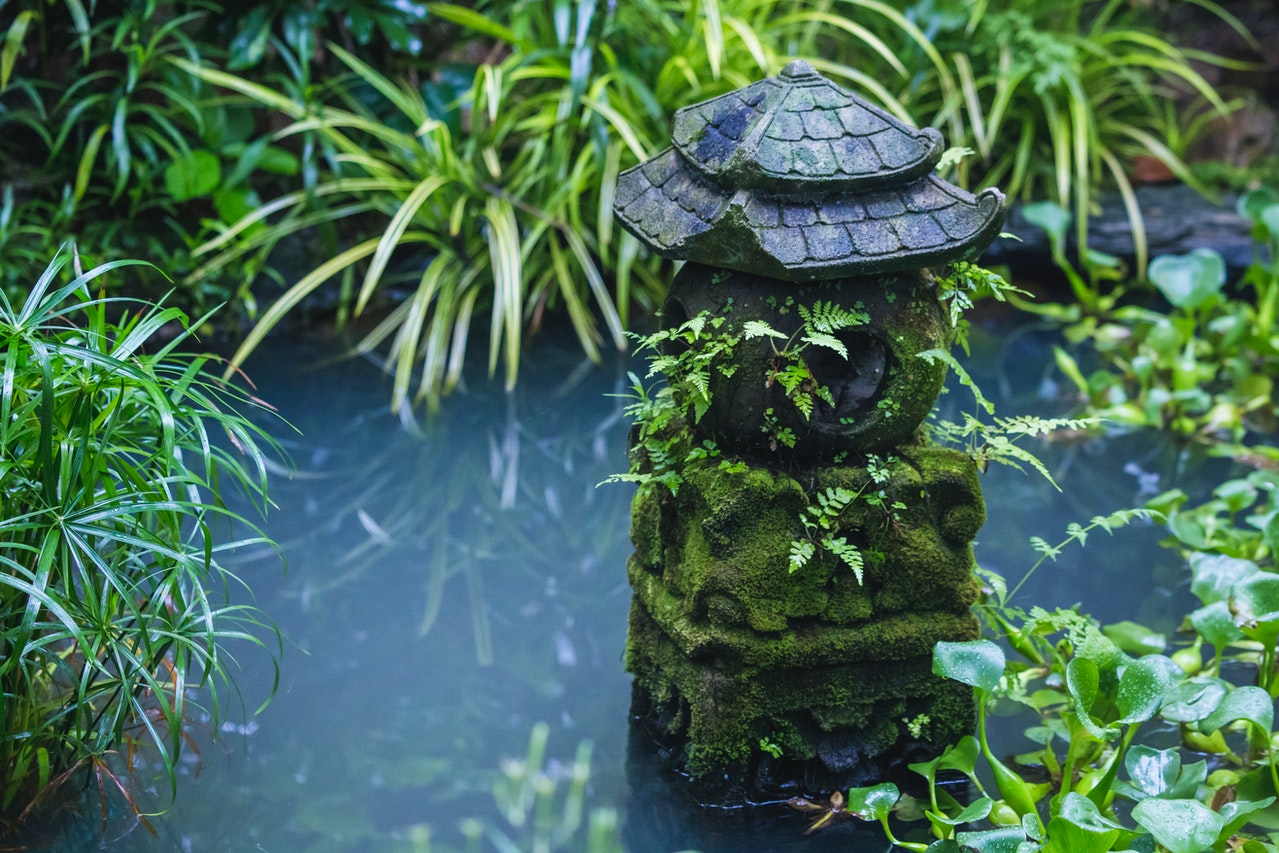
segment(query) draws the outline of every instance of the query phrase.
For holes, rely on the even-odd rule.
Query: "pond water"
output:
[[[595,484],[626,467],[626,424],[623,414],[627,362],[585,366],[573,349],[540,343],[524,360],[518,392],[508,396],[484,380],[448,400],[436,424],[420,435],[388,411],[389,382],[367,361],[330,361],[322,343],[272,344],[249,367],[258,390],[299,432],[284,437],[296,474],[276,478],[266,532],[282,544],[288,571],[270,551],[238,555],[233,564],[284,637],[278,691],[262,714],[251,713],[269,692],[273,673],[268,654],[247,646],[236,648],[243,698],[224,705],[225,723],[217,735],[194,724],[177,800],[148,833],[118,811],[102,834],[94,800],[54,849],[134,851],[364,851],[531,850],[531,832],[504,819],[493,804],[492,781],[508,760],[525,754],[535,725],[548,725],[548,775],[566,777],[581,742],[592,744],[586,809],[614,809],[626,850],[636,853],[680,851],[879,851],[887,848],[877,830],[847,824],[804,838],[805,819],[782,805],[728,814],[698,810],[687,801],[681,780],[664,774],[643,737],[629,727],[630,681],[621,664],[630,596],[626,573],[631,487]],[[1066,491],[1057,493],[1041,478],[996,466],[983,479],[991,519],[977,541],[979,561],[1015,581],[1034,560],[1028,536],[1061,541],[1067,524],[1131,505],[1172,484],[1174,455],[1150,435],[1041,448]],[[1149,528],[1100,537],[1041,568],[1020,595],[1022,604],[1082,604],[1105,622],[1129,618],[1169,631],[1179,613],[1182,577],[1176,555],[1157,546],[1159,531]],[[999,332],[975,337],[974,362],[986,367],[986,382],[1012,398],[1005,412],[1027,411],[1040,386],[1038,367],[1050,358],[1042,335]],[[511,838],[507,849],[493,833],[470,846],[459,825],[475,817]],[[965,391],[943,396],[943,408],[965,405]],[[155,802],[167,803],[162,781]],[[561,778],[557,798],[571,785]]]

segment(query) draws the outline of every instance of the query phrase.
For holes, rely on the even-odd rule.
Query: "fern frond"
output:
[[[821,332],[813,332],[802,337],[803,341],[812,345],[824,347],[832,350],[839,354],[846,361],[849,356],[846,345],[832,334]]]
[[[763,337],[768,337],[777,338],[785,340],[787,336],[773,328],[770,324],[761,320],[750,320],[745,323],[743,327],[743,337],[747,340]]]
[[[810,540],[792,540],[790,551],[789,562],[789,572],[793,573],[808,563],[815,554],[815,547]]]

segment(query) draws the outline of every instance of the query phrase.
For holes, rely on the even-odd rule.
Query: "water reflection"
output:
[[[255,590],[257,604],[277,621],[287,642],[277,697],[262,715],[251,716],[273,674],[262,654],[239,648],[244,703],[232,707],[222,733],[195,731],[201,750],[188,756],[177,802],[151,836],[122,817],[108,828],[109,849],[121,851],[421,851],[427,825],[435,852],[466,847],[459,823],[466,816],[497,820],[490,782],[505,757],[523,755],[536,722],[551,725],[547,760],[567,766],[583,738],[595,744],[587,805],[617,806],[631,852],[787,850],[879,851],[887,848],[877,830],[847,823],[804,839],[804,818],[781,805],[743,814],[709,814],[694,807],[641,734],[627,730],[631,684],[621,665],[630,595],[626,581],[630,488],[595,484],[626,466],[626,424],[621,415],[626,363],[582,370],[574,352],[542,346],[524,363],[519,390],[510,397],[486,385],[450,400],[438,422],[419,436],[386,408],[388,385],[371,365],[358,361],[308,368],[327,353],[313,345],[291,343],[264,350],[249,368],[260,393],[301,431],[287,441],[297,474],[276,481],[267,532],[285,546],[287,574],[269,554],[243,555],[239,570]],[[983,480],[991,520],[977,540],[978,559],[1015,582],[1035,558],[1026,540],[1036,534],[1056,543],[1068,524],[1137,503],[1152,486],[1170,487],[1180,459],[1147,436],[1047,448],[1061,494],[1039,478],[996,467]],[[1105,536],[1042,567],[1021,595],[1024,606],[1081,604],[1104,620],[1136,618],[1171,631],[1183,585],[1180,560],[1157,546],[1158,531],[1152,528]],[[97,816],[89,816],[58,849],[99,849]],[[1012,397],[1036,391],[1033,368],[1004,381]],[[975,362],[1029,364],[1029,360],[985,357],[980,334]],[[966,405],[960,391],[951,392],[942,407]]]

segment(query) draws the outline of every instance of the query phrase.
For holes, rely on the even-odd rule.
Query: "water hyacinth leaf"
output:
[[[947,749],[937,760],[937,769],[950,769],[969,774],[973,773],[980,748],[977,739],[971,735],[965,735],[955,744]]]
[[[1196,723],[1210,715],[1227,695],[1230,688],[1228,683],[1223,680],[1206,675],[1196,675],[1196,678],[1189,678],[1170,691],[1159,714],[1172,723]]]
[[[962,773],[971,779],[975,779],[975,767],[980,748],[977,739],[971,735],[966,735],[955,744],[947,747],[941,755],[927,762],[919,762],[908,765],[911,770],[924,777],[931,786],[935,779],[938,770],[945,769],[955,770]]]
[[[1120,675],[1116,702],[1121,716],[1118,722],[1125,724],[1145,721],[1153,717],[1159,710],[1169,692],[1185,676],[1180,667],[1169,658],[1161,655],[1149,655],[1125,666]]]
[[[1216,601],[1192,612],[1189,617],[1192,626],[1201,637],[1219,650],[1241,638],[1243,634],[1237,625],[1228,605],[1225,601]]]
[[[1140,800],[1150,797],[1163,797],[1171,799],[1181,799],[1193,797],[1199,784],[1203,783],[1207,775],[1207,762],[1201,760],[1183,768],[1179,751],[1175,749],[1161,750],[1138,744],[1131,747],[1124,758],[1124,764],[1132,784],[1117,784],[1116,789],[1133,800]]]
[[[965,642],[939,642],[935,645],[933,655],[933,673],[948,678],[970,685],[985,693],[993,691],[1004,674],[1006,659],[1003,651],[994,643],[985,639]]]
[[[1253,686],[1243,686],[1237,688],[1224,697],[1213,712],[1201,720],[1199,728],[1202,733],[1209,733],[1233,722],[1241,720],[1251,723],[1268,733],[1272,730],[1274,717],[1274,703],[1265,689]]]
[[[1086,658],[1073,657],[1068,664],[1066,676],[1067,688],[1074,704],[1075,713],[1081,724],[1091,735],[1100,740],[1105,740],[1117,733],[1116,730],[1099,726],[1091,717],[1091,708],[1097,697],[1100,683],[1100,675],[1096,664]]]
[[[1077,793],[1071,792],[1064,797],[1058,814],[1052,817],[1048,825],[1048,840],[1042,849],[1046,853],[1103,853],[1110,850],[1123,829],[1120,825],[1104,817],[1092,801]]]
[[[1279,637],[1279,574],[1260,572],[1235,586],[1231,600],[1235,614],[1236,623],[1247,637],[1257,640],[1267,646],[1272,646]]]
[[[1143,800],[1135,806],[1132,812],[1133,818],[1154,837],[1157,842],[1172,853],[1200,853],[1214,846],[1225,826],[1225,817],[1195,800],[1171,800],[1151,797]]]
[[[1020,825],[1015,826],[983,831],[956,833],[956,840],[963,849],[975,851],[979,853],[1017,853],[1027,839]]]
[[[1198,248],[1184,255],[1163,255],[1156,258],[1149,265],[1148,278],[1175,307],[1195,310],[1209,302],[1220,292],[1226,281],[1225,262],[1218,252],[1210,249]]]
[[[1191,591],[1205,604],[1221,601],[1228,601],[1232,590],[1236,584],[1260,571],[1256,564],[1249,560],[1216,554],[1212,555],[1194,554],[1189,561],[1192,576]]]
[[[939,823],[951,826],[959,826],[985,819],[989,814],[994,804],[993,800],[987,797],[981,797],[971,803],[953,818],[930,811],[925,813],[931,823]]]
[[[849,789],[847,810],[864,820],[881,820],[887,818],[900,796],[898,788],[893,783],[882,783],[873,786]]]
[[[1134,656],[1162,653],[1168,644],[1164,635],[1136,622],[1126,620],[1120,622],[1104,626],[1103,633],[1123,651]]]
[[[925,853],[967,853],[966,848],[962,847],[955,839],[948,838],[935,841],[926,848]]]
[[[1220,811],[1226,825],[1220,833],[1220,837],[1228,838],[1232,836],[1249,823],[1254,813],[1268,808],[1276,801],[1276,797],[1272,796],[1256,801],[1238,800],[1223,804]]]

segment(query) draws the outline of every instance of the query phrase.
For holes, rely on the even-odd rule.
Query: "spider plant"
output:
[[[15,305],[0,291],[0,720],[0,819],[25,818],[44,797],[79,773],[110,779],[127,797],[132,786],[121,776],[133,763],[110,758],[121,746],[149,745],[159,757],[173,790],[184,722],[194,710],[196,688],[208,688],[211,716],[218,718],[221,694],[234,687],[226,645],[239,640],[257,644],[266,625],[256,608],[227,602],[229,586],[244,584],[219,562],[227,551],[262,538],[230,539],[230,527],[244,522],[221,501],[229,490],[243,491],[258,510],[265,510],[267,434],[233,409],[251,401],[204,373],[210,357],[181,354],[188,332],[161,346],[155,339],[162,327],[188,324],[180,310],[92,296],[107,275],[140,261],[114,261],[73,277],[63,274],[72,254],[61,250],[33,285],[24,303]]]
[[[1176,46],[1141,17],[1143,11],[1123,0],[1076,0],[1051,6],[1015,0],[972,4],[966,14],[944,18],[948,25],[935,34],[935,45],[948,61],[904,99],[916,115],[943,129],[951,145],[970,149],[976,156],[960,164],[958,178],[962,184],[978,177],[983,185],[1001,185],[1010,197],[1049,199],[1073,212],[1078,246],[1087,245],[1088,219],[1103,185],[1109,181],[1121,194],[1132,228],[1139,278],[1144,278],[1147,249],[1142,215],[1127,170],[1137,155],[1155,157],[1185,183],[1199,186],[1168,139],[1179,139],[1183,151],[1191,130],[1169,103],[1181,92],[1191,93],[1222,115],[1234,108],[1193,68],[1192,62],[1229,64],[1217,56]],[[1238,20],[1210,0],[1193,0],[1214,13],[1247,40],[1252,37]]]
[[[551,309],[564,311],[584,352],[596,359],[605,341],[621,349],[632,301],[652,311],[659,303],[664,281],[652,263],[639,263],[639,245],[612,224],[612,194],[617,172],[667,144],[672,109],[775,72],[793,53],[815,52],[822,38],[858,43],[841,56],[872,55],[907,76],[886,42],[867,27],[819,8],[786,2],[665,3],[650,1],[605,6],[590,1],[576,3],[493,5],[484,13],[452,4],[430,4],[431,13],[509,51],[500,62],[477,65],[470,87],[441,114],[419,88],[396,83],[336,44],[328,48],[355,76],[343,104],[310,107],[244,78],[178,58],[173,63],[203,79],[284,113],[294,120],[276,138],[317,132],[337,153],[332,174],[309,191],[291,192],[269,202],[196,251],[210,258],[189,280],[213,273],[254,249],[320,223],[345,223],[352,245],[299,279],[263,316],[232,360],[238,365],[285,315],[333,276],[346,276],[354,313],[364,312],[400,269],[410,269],[411,292],[356,348],[363,353],[387,344],[395,407],[417,398],[432,408],[460,379],[473,315],[488,308],[490,375],[503,363],[507,388],[514,385],[525,328],[537,329]],[[899,27],[925,49],[928,40],[896,10],[875,0],[854,0],[853,5]],[[876,77],[847,61],[818,61],[822,69],[863,82],[902,112]],[[363,223],[380,217],[381,230],[368,237]]]

